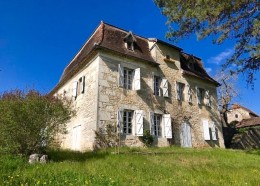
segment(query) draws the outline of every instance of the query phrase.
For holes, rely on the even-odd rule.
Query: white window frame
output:
[[[161,81],[162,81],[161,77],[157,76],[154,76],[153,79],[153,86],[154,90],[153,88],[154,94],[154,95],[159,96],[161,96]]]
[[[79,78],[79,91],[82,95],[84,93],[85,89],[85,76],[83,76]]]
[[[154,113],[153,118],[154,116],[154,121],[153,128],[154,126],[153,132],[154,130],[154,136],[161,137],[162,135],[162,115],[160,114]]]
[[[176,99],[180,101],[184,101],[184,92],[185,84],[180,82],[176,82]]]
[[[209,90],[206,90],[205,92],[206,106],[211,107],[211,101],[210,96],[211,98]]]
[[[124,110],[123,112],[123,116],[122,120],[123,118],[122,126],[123,134],[128,135],[132,135],[133,133],[133,121],[134,111],[132,110]]]
[[[204,95],[205,89],[197,87],[196,88],[197,102],[200,106],[202,104],[204,100]]]
[[[134,71],[133,69],[125,68],[123,70],[123,86],[125,89],[129,89],[129,90],[133,89],[133,83],[134,75]]]
[[[141,69],[139,68],[133,69],[125,67],[124,67],[120,64],[118,64],[118,86],[129,90],[140,90],[141,88]]]

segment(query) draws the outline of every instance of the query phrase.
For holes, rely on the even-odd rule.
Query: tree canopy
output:
[[[70,106],[70,102],[58,98],[50,97],[41,94],[34,90],[31,90],[26,93],[20,90],[16,90],[14,91],[6,92],[0,95],[0,150],[7,152],[16,153],[28,154],[34,152],[39,152],[43,150],[53,141],[58,133],[66,133],[66,124],[69,119],[73,116],[74,112]]]
[[[209,36],[213,36],[213,43],[220,44],[229,39],[234,39],[236,43],[233,55],[223,64],[223,68],[232,67],[231,73],[246,73],[247,81],[252,86],[255,78],[255,72],[259,71],[260,63],[260,0],[232,0],[228,1],[212,0],[154,0],[156,4],[161,10],[164,15],[168,17],[167,23],[169,26],[169,30],[166,35],[167,38],[171,40],[177,40],[188,36],[193,33],[196,33],[198,38],[202,39]]]

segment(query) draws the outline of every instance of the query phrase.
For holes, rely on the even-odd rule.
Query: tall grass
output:
[[[249,185],[260,185],[260,160],[259,151],[248,152],[219,149],[194,149],[172,148],[160,148],[136,149],[122,148],[119,154],[113,153],[114,149],[105,150],[105,151],[78,153],[67,151],[49,151],[48,153],[51,158],[51,162],[47,164],[40,164],[28,165],[26,157],[13,157],[9,155],[1,155],[0,162],[1,167],[0,174],[0,182],[3,185],[63,185],[155,185]]]

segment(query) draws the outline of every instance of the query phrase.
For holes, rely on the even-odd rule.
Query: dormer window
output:
[[[130,50],[134,51],[134,47],[135,45],[136,39],[131,31],[130,30],[124,38],[125,46],[128,50]]]
[[[188,66],[189,69],[194,70],[194,63],[191,61],[189,61]]]
[[[188,67],[190,70],[194,70],[194,68],[195,60],[193,56],[190,56],[188,62]]]
[[[170,55],[167,54],[166,57],[166,59],[170,60]]]

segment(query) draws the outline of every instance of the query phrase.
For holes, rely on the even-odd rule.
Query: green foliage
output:
[[[138,138],[148,147],[151,147],[153,143],[154,139],[152,135],[150,134],[150,130],[146,130],[148,129],[144,130],[143,134],[144,135]]]
[[[41,94],[34,90],[31,90],[26,93],[20,90],[16,90],[14,91],[6,92],[0,95],[0,149],[3,151],[14,153],[28,154],[34,152],[40,152],[44,150],[46,146],[51,144],[53,142],[54,138],[57,133],[66,133],[66,122],[70,119],[74,112],[70,107],[70,105],[68,101],[63,100],[56,98],[41,95]]]
[[[0,155],[0,162],[1,166],[0,173],[0,181],[1,185],[51,185],[57,186],[62,185],[229,185],[259,185],[260,165],[260,158],[259,153],[254,150],[249,152],[220,149],[192,149],[172,148],[135,148],[133,153],[130,148],[122,148],[119,154],[111,154],[115,149],[108,149],[105,151],[78,153],[73,153],[61,151],[48,152],[55,160],[60,158],[64,161],[51,162],[47,164],[39,164],[29,165],[24,157],[20,157],[7,155]],[[71,160],[72,156],[76,157]]]
[[[113,124],[110,124],[106,125],[105,129],[102,127],[101,127],[96,131],[95,132],[95,140],[94,149],[101,149],[111,147],[113,147],[118,145],[118,136],[116,126]]]
[[[188,36],[193,33],[197,33],[199,40],[209,36],[213,36],[213,43],[220,44],[229,39],[234,39],[236,42],[235,50],[231,58],[225,63],[224,68],[228,67],[228,66],[233,68],[231,73],[236,73],[247,72],[247,81],[252,84],[254,79],[254,73],[259,70],[260,64],[260,30],[259,32],[260,24],[260,0],[241,1],[233,0],[229,1],[209,0],[202,1],[198,0],[185,1],[181,0],[154,0],[158,7],[161,8],[163,14],[168,17],[169,32],[167,33],[166,37],[170,39],[179,39]]]

